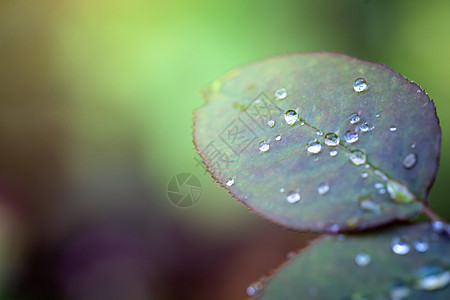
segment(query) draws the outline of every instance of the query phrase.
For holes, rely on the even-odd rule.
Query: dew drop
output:
[[[257,294],[263,288],[263,284],[260,282],[258,282],[253,284],[248,287],[247,287],[246,291],[249,296],[253,296]]]
[[[429,247],[429,246],[428,242],[424,239],[420,239],[414,242],[414,247],[417,252],[421,252],[422,253],[427,251]]]
[[[364,123],[361,123],[359,127],[361,132],[366,132],[370,130],[370,127],[368,123],[366,122],[362,122]]]
[[[375,117],[378,118],[380,117],[380,114],[376,114]]]
[[[297,203],[301,198],[300,193],[296,192],[292,192],[294,193],[290,193],[286,198],[286,201],[292,204]]]
[[[339,152],[335,149],[333,149],[329,151],[329,154],[331,157],[335,157],[338,153]]]
[[[386,194],[387,190],[383,188],[381,189],[379,189],[378,192],[380,194]]]
[[[434,232],[441,233],[444,229],[445,225],[444,222],[440,221],[432,221],[431,223],[431,227]]]
[[[280,141],[281,139],[281,135],[277,135],[275,139],[276,141]]]
[[[376,189],[380,189],[384,188],[384,184],[381,182],[376,182],[374,185],[374,186]]]
[[[339,232],[340,228],[341,227],[337,224],[332,224],[327,226],[326,227],[326,231],[333,233],[335,233]]]
[[[404,158],[402,164],[404,168],[409,169],[413,168],[416,165],[417,161],[417,155],[414,153],[408,153]]]
[[[416,279],[415,286],[417,289],[431,291],[440,289],[446,287],[450,282],[450,271],[445,269],[438,265],[434,264],[430,264],[422,267],[417,270],[416,275]]]
[[[322,147],[320,143],[317,139],[312,139],[308,141],[306,145],[307,151],[312,154],[317,154],[321,151]]]
[[[363,151],[359,150],[355,150],[350,153],[349,158],[350,160],[353,164],[358,166],[364,164],[366,161],[366,155]]]
[[[262,141],[259,145],[259,150],[262,152],[266,152],[268,151],[270,147],[269,143],[268,143],[264,141]]]
[[[412,149],[415,149],[416,147],[416,143],[412,143],[411,146]]]
[[[392,286],[389,293],[390,297],[391,300],[399,300],[406,299],[410,294],[410,288],[403,284],[394,284],[396,285]]]
[[[386,181],[388,180],[388,177],[384,173],[377,169],[377,170],[374,171],[375,174],[381,178]]]
[[[282,89],[278,89],[275,93],[275,96],[277,100],[282,100],[286,98],[287,96],[287,92],[285,88],[280,88]]]
[[[285,189],[283,188],[281,188],[280,191],[282,193],[284,193]]]
[[[397,131],[397,127],[395,125],[391,125],[389,128],[390,133],[391,132],[393,132]]]
[[[362,78],[359,78],[355,80],[353,84],[353,88],[355,91],[359,93],[367,90],[368,88],[368,84],[366,80]]]
[[[357,142],[359,138],[358,133],[351,131],[347,131],[344,136],[345,141],[350,144]]]
[[[227,178],[226,181],[226,185],[229,187],[233,185],[235,181],[234,180],[233,178]]]
[[[400,255],[404,255],[410,252],[410,245],[403,239],[398,237],[394,237],[391,242],[391,248],[394,253]]]
[[[323,183],[318,186],[317,191],[320,195],[322,195],[326,194],[329,190],[330,188],[328,184],[324,183]]]
[[[325,145],[332,147],[339,145],[340,140],[338,136],[334,133],[327,133],[324,138],[324,141]]]
[[[253,286],[249,286],[248,288],[247,286],[246,292],[248,296],[253,296],[255,295],[257,291],[256,290]]]
[[[273,128],[275,125],[275,121],[273,120],[269,120],[267,123],[269,127]]]
[[[319,136],[323,136],[324,132],[323,134],[323,131],[319,130],[315,132],[317,133],[316,134]]]
[[[368,174],[369,176],[368,172],[362,172],[360,175],[360,177],[364,179],[368,178]]]
[[[362,210],[369,213],[373,213],[378,214],[381,212],[380,205],[376,203],[370,199],[363,199],[359,201],[359,205]]]
[[[292,125],[299,120],[299,118],[297,112],[293,110],[289,110],[285,112],[285,114],[284,118],[286,122],[288,125]]]
[[[349,123],[352,124],[357,124],[360,120],[360,116],[356,113],[352,113],[349,118]]]
[[[370,255],[364,252],[363,252],[356,254],[355,260],[356,264],[363,267],[368,265],[370,263],[371,259]]]

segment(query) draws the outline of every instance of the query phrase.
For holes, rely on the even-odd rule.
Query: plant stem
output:
[[[444,219],[439,216],[426,202],[423,206],[422,211],[424,214],[430,218],[430,220],[435,221],[444,221]]]

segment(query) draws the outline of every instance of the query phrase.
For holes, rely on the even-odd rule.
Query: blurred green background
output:
[[[450,176],[450,104],[448,100],[450,71],[450,1],[374,0],[285,1],[249,0],[216,2],[212,1],[88,0],[66,1],[5,0],[0,2],[0,248],[0,286],[3,299],[238,299],[245,298],[245,286],[279,265],[289,251],[303,247],[314,235],[286,231],[252,214],[213,182],[198,163],[192,140],[193,111],[204,103],[199,90],[227,71],[246,63],[282,53],[324,50],[341,52],[366,60],[385,63],[422,86],[435,101],[443,132],[441,166],[429,199],[432,206],[446,219],[450,219],[446,185]],[[170,178],[181,172],[193,173],[202,181],[203,197],[192,209],[177,209],[168,202],[166,188]]]

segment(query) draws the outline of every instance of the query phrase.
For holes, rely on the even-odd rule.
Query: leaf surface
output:
[[[341,54],[322,52],[279,56],[251,64],[230,72],[212,84],[204,93],[207,103],[195,112],[194,139],[197,150],[211,173],[235,197],[266,218],[293,229],[335,232],[364,229],[415,216],[421,210],[438,168],[441,134],[434,104],[420,87],[385,65],[363,61]],[[340,144],[334,147],[325,145],[325,135],[334,132],[340,139]],[[361,92],[355,91],[353,84],[358,77],[366,80],[368,88]],[[288,110],[297,111],[298,121],[291,125],[285,119]],[[345,137],[348,132],[358,135],[358,140],[352,143]],[[356,112],[360,120],[352,125],[349,119]],[[282,95],[281,89],[286,89],[287,97],[280,100],[275,95]],[[320,143],[320,153],[310,153],[316,151]],[[308,153],[307,145],[313,146]]]
[[[392,299],[450,299],[450,239],[447,234],[435,232],[429,224],[421,224],[397,226],[361,235],[347,235],[344,240],[341,235],[322,238],[313,242],[308,249],[295,257],[277,272],[273,276],[259,294],[259,299]]]

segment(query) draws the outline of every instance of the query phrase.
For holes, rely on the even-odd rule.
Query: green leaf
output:
[[[436,233],[429,224],[417,224],[398,226],[393,228],[381,230],[362,235],[349,235],[342,239],[342,235],[325,237],[312,243],[308,249],[294,258],[278,271],[274,275],[260,293],[260,299],[408,299],[450,299],[450,237],[445,233]]]
[[[278,56],[234,70],[212,84],[204,93],[207,103],[195,112],[194,139],[198,151],[212,175],[238,199],[255,211],[275,222],[294,229],[332,232],[364,229],[415,216],[421,210],[438,168],[441,135],[434,105],[425,92],[416,84],[384,65],[362,61],[345,55],[324,52]],[[325,145],[324,141],[326,133],[335,133],[340,139],[340,145],[334,147]],[[369,88],[361,92],[355,91],[353,84],[357,78],[365,78]],[[284,113],[290,110],[297,111],[299,120],[292,125],[287,124]],[[346,142],[345,136],[348,131],[359,134],[355,143]],[[284,88],[288,96],[280,101],[275,95],[276,91]],[[361,120],[355,124],[350,124],[349,117],[356,112]],[[312,152],[318,151],[317,141],[322,146],[317,155],[307,151],[308,141]],[[270,120],[275,122],[273,128],[267,124]]]

